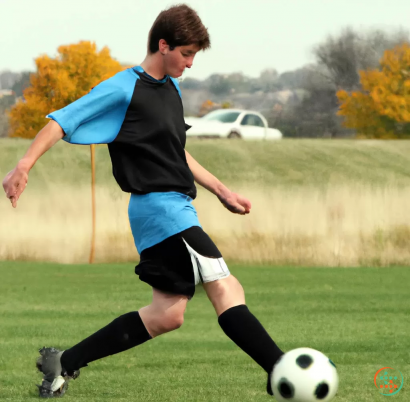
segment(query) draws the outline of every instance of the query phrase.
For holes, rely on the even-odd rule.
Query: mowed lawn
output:
[[[245,288],[248,306],[284,351],[304,346],[321,350],[334,361],[339,371],[340,387],[335,401],[383,401],[373,382],[374,374],[382,367],[389,366],[401,371],[405,380],[403,390],[393,398],[398,401],[409,401],[410,361],[410,269],[402,267],[378,268],[312,268],[231,266],[231,272],[239,278]],[[88,265],[62,265],[34,263],[0,262],[0,401],[24,401],[37,399],[36,383],[42,380],[34,365],[40,346],[69,347],[124,313],[137,309],[149,303],[152,291],[134,275],[134,264]],[[219,327],[215,313],[203,290],[198,287],[197,294],[188,305],[185,322],[181,329],[148,342],[134,349],[93,363],[82,371],[80,378],[72,382],[64,399],[72,401],[262,401],[274,400],[265,393],[266,376],[260,368],[228,339]]]

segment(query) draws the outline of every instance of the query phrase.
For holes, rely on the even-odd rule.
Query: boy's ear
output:
[[[163,55],[167,54],[167,49],[165,48],[164,47],[168,45],[166,41],[162,39],[159,42],[159,50]]]

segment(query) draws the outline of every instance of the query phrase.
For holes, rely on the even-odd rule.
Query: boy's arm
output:
[[[28,174],[31,169],[39,158],[57,142],[64,137],[64,133],[59,124],[54,121],[50,121],[37,135],[24,156],[18,163],[16,167],[6,175],[3,181],[3,187],[7,197],[11,202],[13,207],[16,208],[18,199],[26,187],[28,178]]]
[[[132,90],[135,85],[136,78],[126,70],[100,83],[87,94],[63,108],[51,113],[46,117],[52,119],[37,135],[26,154],[20,161],[15,169],[8,173],[3,182],[3,187],[13,206],[17,207],[17,202],[27,183],[28,173],[40,156],[53,146],[56,142],[64,137],[64,140],[70,143],[83,144],[108,143],[114,140],[120,129],[132,95]]]
[[[196,182],[217,196],[223,205],[229,210],[234,213],[244,215],[249,213],[251,208],[251,204],[249,200],[231,191],[213,175],[203,167],[185,150],[187,162]]]

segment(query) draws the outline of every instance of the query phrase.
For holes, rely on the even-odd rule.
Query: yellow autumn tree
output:
[[[111,57],[109,49],[105,47],[98,52],[95,42],[82,41],[78,43],[59,47],[57,57],[51,58],[46,55],[38,57],[35,61],[37,69],[36,73],[32,74],[30,80],[31,86],[24,91],[22,100],[17,103],[11,110],[9,114],[10,122],[10,130],[9,135],[13,137],[34,138],[37,133],[49,121],[44,117],[51,112],[62,108],[88,93],[97,84],[123,70],[122,65]]]
[[[381,70],[361,71],[360,73],[362,90],[350,93],[342,90],[337,93],[340,104],[339,115],[344,116],[344,123],[345,127],[357,130],[359,138],[410,138],[410,45],[403,44],[385,52],[380,62]]]

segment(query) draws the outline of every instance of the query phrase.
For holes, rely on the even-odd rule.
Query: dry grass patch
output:
[[[326,191],[314,188],[301,188],[293,190],[273,189],[262,190],[248,186],[234,189],[249,198],[253,205],[252,212],[247,216],[235,215],[226,210],[212,194],[200,189],[198,197],[194,202],[202,225],[217,244],[225,258],[229,261],[301,265],[342,266],[410,264],[410,211],[407,207],[410,196],[410,188],[401,189],[393,188],[376,189],[350,186],[330,188]],[[27,188],[16,210],[12,209],[6,199],[0,201],[0,259],[50,261],[66,263],[88,262],[91,237],[91,207],[89,187],[73,188],[62,187],[42,192]],[[129,196],[118,189],[99,187],[97,191],[97,221],[96,262],[137,261],[138,255],[135,249],[128,221],[127,210]]]

